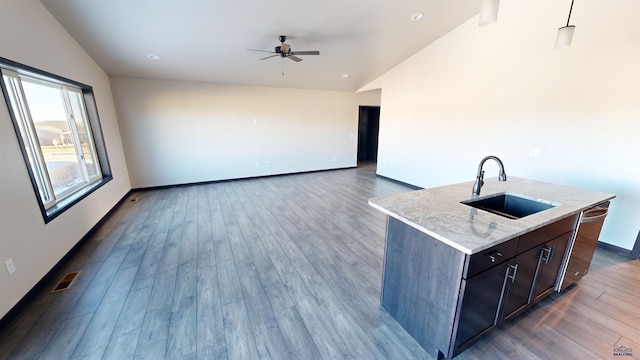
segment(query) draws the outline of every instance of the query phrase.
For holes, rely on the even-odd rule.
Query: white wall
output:
[[[504,161],[507,174],[608,192],[617,194],[601,236],[602,241],[630,250],[638,234],[640,214],[640,0],[602,1],[580,1],[575,3],[570,23],[577,26],[571,48],[554,49],[557,28],[565,24],[570,2],[502,0],[497,25],[479,28],[475,17],[362,89],[382,88],[378,174],[423,187],[473,180],[480,159],[494,153]],[[497,176],[496,165],[487,163],[487,177]],[[530,157],[530,149],[540,149],[540,157]]]
[[[46,225],[43,220],[6,106],[0,100],[0,193],[0,265],[0,317],[4,316],[127,192],[130,186],[108,77],[70,36],[38,1],[32,0],[11,1],[0,0],[0,56],[18,62],[86,84],[93,86],[113,176],[116,180],[110,182]],[[13,258],[17,271],[10,277],[4,269],[4,261]]]
[[[360,94],[341,92],[222,85],[203,83],[135,79],[131,78],[112,78],[111,82],[133,187],[138,188],[308,171],[356,166],[358,105],[379,105],[379,92]]]

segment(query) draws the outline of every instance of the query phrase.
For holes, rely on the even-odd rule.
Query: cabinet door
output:
[[[478,274],[467,280],[463,280],[463,300],[459,307],[459,315],[457,321],[457,329],[453,352],[455,354],[478,336],[482,334],[495,326],[498,311],[506,281],[507,270],[509,266],[513,267],[513,259],[503,264],[496,266]]]
[[[515,269],[513,278],[507,283],[508,287],[501,318],[506,320],[518,314],[528,306],[529,302],[530,294],[536,271],[538,260],[539,248],[536,247],[518,255],[515,259]]]
[[[558,275],[562,261],[568,242],[572,234],[571,232],[560,236],[546,243],[541,246],[538,261],[539,265],[537,270],[531,295],[530,302],[534,303],[545,297],[553,291]]]

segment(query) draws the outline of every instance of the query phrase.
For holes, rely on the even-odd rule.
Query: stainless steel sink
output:
[[[530,199],[519,195],[508,193],[500,193],[498,194],[489,195],[481,198],[467,200],[460,202],[463,204],[486,211],[505,217],[512,219],[517,219],[543,211],[558,205],[548,201]]]

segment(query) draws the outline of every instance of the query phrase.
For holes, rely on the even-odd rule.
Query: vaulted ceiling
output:
[[[199,0],[120,0],[98,1],[76,0],[40,0],[43,4],[101,67],[112,76],[264,86],[349,91],[357,90],[480,12],[480,0],[430,0],[414,1],[392,0],[229,0],[221,1]],[[278,35],[285,35],[293,50],[319,50],[320,56],[300,56],[304,61],[296,62],[278,57],[262,60],[268,53],[253,52],[245,49],[260,49],[271,51],[279,44]],[[423,14],[421,19],[413,22],[412,17],[417,13]],[[147,54],[156,54],[160,59],[150,60]]]

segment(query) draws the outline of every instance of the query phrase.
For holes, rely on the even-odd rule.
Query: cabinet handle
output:
[[[507,278],[511,279],[512,283],[516,281],[515,280],[518,268],[518,264],[513,265],[509,264],[507,268]],[[513,270],[513,274],[511,275],[510,276],[509,272],[512,268]]]
[[[553,248],[546,246],[542,248],[541,256],[543,261],[544,261],[546,265],[551,259],[553,251],[552,252]]]
[[[485,255],[490,259],[492,263],[496,262],[497,258],[504,256],[503,255],[503,254],[498,251],[493,251],[492,253]]]

